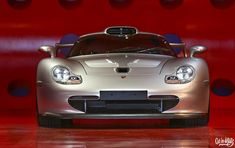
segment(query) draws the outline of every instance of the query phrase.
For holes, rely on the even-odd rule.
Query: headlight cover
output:
[[[194,71],[195,71],[193,67],[189,65],[183,65],[185,66],[180,66],[175,73],[176,74],[171,75],[167,75],[165,78],[165,82],[169,84],[184,84],[192,81],[194,77]]]
[[[54,68],[53,66],[52,72],[52,76],[54,80],[58,83],[65,84],[79,84],[83,81],[82,80],[81,76],[75,75],[71,73],[69,69],[63,66],[55,66]]]
[[[182,66],[178,68],[176,72],[176,75],[181,82],[182,83],[186,83],[190,82],[193,78],[194,74],[194,70],[192,66]]]

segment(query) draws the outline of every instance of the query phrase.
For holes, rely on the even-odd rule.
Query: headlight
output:
[[[63,66],[55,66],[52,70],[52,75],[54,80],[59,83],[66,84],[80,84],[82,81],[81,76],[78,76],[71,73],[69,69]]]
[[[187,83],[193,80],[194,76],[194,68],[192,66],[186,65],[184,66],[182,66],[177,69],[176,73],[171,75],[167,75],[165,78],[165,82],[169,84],[182,84]]]
[[[190,66],[182,66],[178,68],[176,72],[176,75],[181,82],[181,83],[185,83],[189,82],[193,79],[194,73],[194,69]]]

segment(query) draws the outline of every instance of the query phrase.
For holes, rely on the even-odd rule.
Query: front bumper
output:
[[[37,90],[37,95],[38,113],[41,115],[52,115],[59,116],[62,118],[112,118],[186,118],[192,116],[200,116],[208,113],[209,101],[209,86],[201,82],[196,82],[185,84],[171,85],[162,83],[159,86],[154,83],[148,83],[148,85],[143,85],[144,81],[143,82],[135,85],[129,86],[133,83],[129,82],[122,86],[122,87],[115,85],[112,87],[105,87],[101,85],[101,81],[97,87],[97,83],[85,87],[81,85],[73,87],[59,84],[48,84],[38,85]],[[127,114],[123,113],[115,114],[116,113],[111,114],[99,113],[95,114],[91,113],[88,114],[82,110],[78,110],[69,104],[69,98],[75,96],[96,96],[98,101],[100,98],[100,90],[105,91],[143,91],[147,91],[147,99],[158,100],[158,98],[151,98],[151,96],[158,95],[167,95],[176,96],[179,100],[178,104],[172,108],[161,112],[162,113],[144,114],[138,111],[138,114]],[[93,97],[90,99],[94,99]]]

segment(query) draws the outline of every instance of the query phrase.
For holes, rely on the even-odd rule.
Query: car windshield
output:
[[[71,51],[69,55],[69,57],[77,56],[82,55],[98,54],[113,53],[131,53],[158,54],[172,56],[176,56],[176,54],[169,44],[163,37],[151,34],[138,34],[131,36],[115,36],[104,34],[96,34],[92,35],[88,35],[83,37],[77,42],[76,42]]]

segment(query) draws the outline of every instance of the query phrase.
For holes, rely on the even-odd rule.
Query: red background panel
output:
[[[134,26],[143,31],[164,34],[176,34],[187,44],[187,48],[193,45],[201,44],[207,47],[208,51],[200,55],[209,63],[211,85],[216,80],[222,78],[228,80],[232,83],[235,83],[234,71],[235,57],[234,59],[235,47],[235,4],[233,3],[222,8],[213,6],[210,0],[185,0],[178,6],[174,8],[165,7],[157,0],[131,0],[125,4],[118,4],[126,1],[122,0],[116,0],[116,5],[107,0],[81,0],[78,5],[71,8],[65,8],[60,4],[58,0],[32,0],[28,7],[21,9],[10,6],[7,0],[0,0],[0,84],[0,109],[1,113],[14,114],[19,114],[23,113],[34,114],[35,109],[36,91],[36,70],[37,64],[45,55],[40,54],[37,50],[40,45],[47,44],[52,45],[59,41],[65,35],[71,33],[81,35],[88,33],[102,31],[108,26],[117,25],[123,25]],[[232,115],[230,110],[234,111],[235,99],[234,94],[227,96],[219,96],[211,92],[211,99],[212,117],[221,117],[225,114]],[[10,84],[16,80],[25,83],[30,89],[29,95],[22,97],[11,96],[8,91]],[[223,121],[216,121],[212,120],[211,124],[218,125]],[[234,120],[234,117],[227,119]]]

